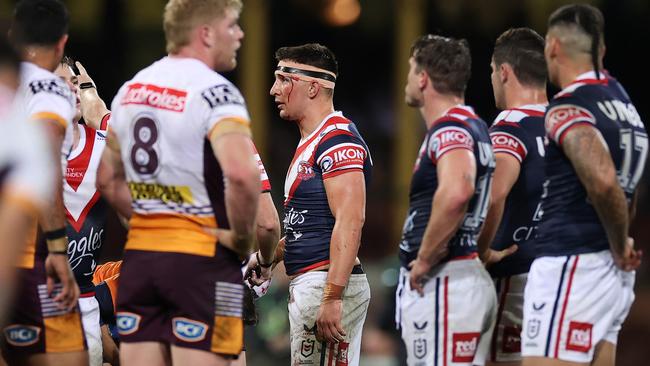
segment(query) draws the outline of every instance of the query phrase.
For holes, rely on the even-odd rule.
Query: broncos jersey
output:
[[[214,233],[217,228],[229,228],[225,205],[223,173],[210,144],[208,137],[215,127],[224,120],[233,121],[249,126],[250,119],[244,100],[237,88],[225,78],[194,58],[165,57],[141,71],[121,88],[112,104],[112,113],[109,131],[113,131],[119,142],[127,180],[133,200],[133,212],[125,250],[137,250],[180,253],[211,257],[217,252],[217,239]]]
[[[464,149],[472,152],[476,162],[475,195],[471,199],[461,226],[448,243],[449,254],[440,263],[456,258],[477,255],[477,237],[487,213],[492,176],[495,165],[494,156],[486,123],[477,116],[471,107],[459,105],[447,111],[443,116],[436,120],[428,131],[419,151],[413,172],[409,197],[409,208],[403,229],[400,245],[400,259],[402,267],[407,267],[410,262],[416,258],[431,212],[433,197],[438,186],[437,163],[445,153],[458,149]]]
[[[545,115],[545,125],[550,141],[546,151],[546,180],[544,184],[545,190],[543,194],[543,214],[535,244],[539,256],[562,256],[596,252],[609,249],[609,244],[605,230],[594,208],[590,202],[585,189],[578,177],[571,162],[564,154],[562,148],[563,139],[568,131],[577,126],[587,126],[597,129],[607,145],[618,176],[618,181],[630,203],[644,170],[648,149],[648,138],[643,122],[623,87],[614,79],[601,74],[599,80],[593,71],[581,75],[572,83],[554,97]]]
[[[530,243],[536,234],[538,224],[541,217],[541,198],[544,179],[545,131],[543,115],[546,109],[546,105],[527,105],[503,111],[497,116],[490,130],[490,136],[495,154],[503,153],[508,154],[516,158],[520,165],[520,173],[510,192],[507,197],[501,222],[491,247],[496,250],[502,250],[514,244],[518,244],[518,250],[513,254],[496,263],[490,267],[489,271],[493,277],[504,277],[528,272],[530,266],[535,257],[534,246]]]
[[[339,112],[334,112],[326,117],[316,129],[307,137],[301,140],[289,168],[285,182],[284,223],[286,238],[284,261],[288,275],[295,275],[329,263],[330,242],[335,220],[330,209],[323,180],[342,174],[355,171],[363,172],[366,186],[369,182],[372,164],[369,149],[354,124]]]

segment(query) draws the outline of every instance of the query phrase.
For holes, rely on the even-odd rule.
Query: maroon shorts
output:
[[[117,300],[117,325],[122,343],[151,341],[207,351],[219,354],[235,356],[242,350],[243,340],[242,310],[244,285],[242,279],[241,262],[235,254],[229,249],[219,246],[215,257],[208,257],[177,253],[129,250],[125,252],[120,278]]]
[[[61,291],[61,284],[56,284],[51,297],[47,295],[45,269],[43,260],[35,260],[33,269],[18,268],[16,287],[12,303],[10,307],[6,325],[2,328],[3,348],[4,355],[10,360],[14,356],[21,357],[34,354],[84,351],[86,347],[80,312],[77,306],[73,311],[60,310],[52,299]]]

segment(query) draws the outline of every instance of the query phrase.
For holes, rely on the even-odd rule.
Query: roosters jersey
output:
[[[27,121],[42,120],[53,120],[69,135],[71,122],[75,114],[75,98],[65,82],[53,73],[31,63],[23,62],[21,66],[21,82],[16,96],[15,105],[19,120]],[[36,244],[36,228],[33,228],[33,234],[29,239],[17,266],[24,268],[33,268],[34,256],[45,257],[48,251],[44,240]],[[70,149],[70,139],[65,138],[61,150],[62,156],[67,155]],[[34,142],[29,142],[31,148],[36,148]],[[49,150],[43,154],[51,155]]]
[[[609,249],[609,244],[605,230],[594,208],[590,202],[585,189],[578,177],[570,161],[564,154],[562,147],[563,139],[568,131],[577,126],[586,126],[597,129],[607,145],[617,172],[619,184],[624,191],[629,202],[632,198],[643,173],[648,151],[648,139],[646,130],[640,117],[623,87],[614,79],[602,75],[598,80],[594,72],[589,72],[581,75],[572,83],[554,97],[545,115],[545,127],[550,140],[546,152],[546,173],[545,190],[543,196],[543,214],[535,244],[539,256],[562,256],[596,252]]]
[[[448,244],[449,254],[442,262],[461,257],[475,255],[477,251],[477,237],[487,213],[492,175],[495,165],[494,157],[486,123],[477,116],[471,107],[459,105],[450,109],[430,127],[422,144],[414,167],[409,196],[409,207],[400,243],[400,259],[402,266],[408,268],[409,263],[416,258],[431,212],[433,197],[438,186],[437,163],[445,153],[458,149],[464,149],[473,152],[476,163],[475,193],[470,201],[462,224]]]
[[[105,229],[108,207],[96,187],[97,172],[106,141],[106,131],[93,129],[85,125],[77,124],[72,126],[79,132],[79,141],[77,147],[72,150],[67,158],[67,166],[64,176],[64,204],[66,208],[68,245],[68,255],[70,264],[82,293],[92,291],[94,287],[92,279],[106,234]]]
[[[295,275],[329,263],[330,242],[335,220],[330,209],[323,180],[342,174],[355,171],[362,172],[367,186],[369,182],[372,164],[369,149],[354,124],[339,112],[334,112],[326,117],[314,131],[300,142],[290,165],[285,182],[284,227],[286,238],[284,261],[288,275]]]
[[[507,198],[501,222],[491,247],[496,250],[502,250],[514,244],[518,244],[518,249],[515,253],[492,265],[489,269],[492,276],[497,277],[511,276],[527,272],[535,256],[534,246],[530,243],[536,234],[538,224],[542,214],[541,205],[541,199],[544,176],[545,133],[543,117],[546,105],[526,105],[518,108],[502,111],[497,117],[490,130],[490,136],[495,154],[504,153],[515,157],[520,164],[520,173]]]
[[[215,228],[228,228],[224,197],[224,183],[223,174],[207,137],[217,124],[226,119],[248,125],[250,119],[243,98],[237,88],[225,78],[207,67],[204,63],[192,58],[165,57],[138,73],[134,78],[123,85],[113,101],[110,127],[119,142],[127,180],[133,200],[133,209],[126,249],[183,253],[214,257],[216,249]]]

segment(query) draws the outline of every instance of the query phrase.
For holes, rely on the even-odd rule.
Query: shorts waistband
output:
[[[351,274],[363,274],[365,273],[361,264],[356,264],[358,265],[354,265],[352,269]],[[328,269],[322,269],[320,270],[317,271],[328,272]]]
[[[94,297],[96,293],[95,292],[94,290],[93,290],[89,292],[82,293],[78,296],[81,298],[87,298]]]

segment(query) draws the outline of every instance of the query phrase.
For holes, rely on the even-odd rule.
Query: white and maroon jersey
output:
[[[76,147],[72,150],[67,158],[67,166],[64,173],[64,202],[67,217],[68,255],[70,264],[82,293],[87,293],[94,289],[92,278],[105,236],[105,229],[108,205],[101,197],[96,187],[97,172],[106,141],[106,130],[97,130],[81,124],[76,124],[71,128],[76,128],[79,134],[79,141]]]
[[[75,114],[75,98],[65,82],[61,78],[49,71],[24,61],[21,65],[21,82],[14,101],[18,120],[27,121],[50,120],[55,121],[69,136],[71,124]],[[23,268],[32,268],[35,256],[43,259],[48,252],[44,240],[37,244],[35,234],[25,247],[24,254],[19,261],[19,266]],[[64,157],[70,151],[70,141],[67,137],[62,146],[61,153]],[[43,154],[51,155],[50,151],[43,151]],[[31,148],[33,143],[29,143]]]
[[[330,242],[335,219],[330,210],[323,180],[353,171],[363,172],[367,186],[369,182],[372,163],[369,150],[354,124],[339,112],[334,112],[323,119],[320,125],[308,136],[302,139],[297,148],[287,174],[285,182],[284,223],[286,242],[284,261],[288,276],[298,274],[329,263],[329,254]]]
[[[214,231],[217,227],[228,228],[224,197],[224,183],[223,174],[207,137],[216,125],[226,119],[248,125],[250,120],[243,97],[233,84],[198,60],[193,58],[165,57],[138,73],[134,78],[123,85],[113,101],[110,130],[114,131],[121,148],[121,156],[133,201],[133,211],[126,249],[184,253],[212,257],[216,250]]]
[[[536,255],[532,241],[535,237],[542,213],[541,204],[544,178],[545,131],[543,118],[546,105],[526,105],[516,108],[505,110],[498,115],[490,129],[490,136],[495,154],[508,154],[516,158],[520,165],[520,172],[506,199],[503,215],[497,232],[491,247],[496,250],[502,250],[514,244],[518,244],[518,250],[513,254],[496,263],[489,267],[490,274],[495,277],[502,277],[515,275],[527,272]]]

